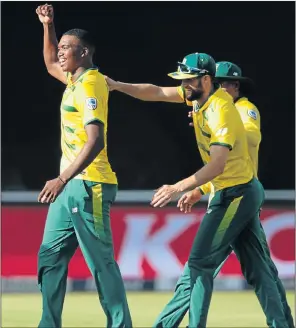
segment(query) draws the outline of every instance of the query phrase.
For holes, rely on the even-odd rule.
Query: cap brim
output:
[[[240,83],[240,91],[247,96],[251,94],[255,91],[255,84],[253,80],[249,78],[243,77],[236,77],[232,76],[234,77],[215,77],[216,82],[225,81],[239,81]]]
[[[248,84],[252,84],[254,83],[251,79],[247,77],[231,76],[215,76],[215,79],[218,81],[228,81],[226,80],[233,81],[238,81],[243,82]]]
[[[199,76],[200,75],[187,73],[181,72],[172,72],[174,73],[169,73],[168,76],[174,79],[178,80],[182,80],[195,78]]]

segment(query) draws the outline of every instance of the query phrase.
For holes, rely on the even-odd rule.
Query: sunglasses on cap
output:
[[[184,73],[188,73],[190,74],[195,73],[199,75],[205,75],[209,74],[209,71],[204,69],[194,68],[196,67],[191,67],[183,63],[179,62],[177,62],[178,64],[178,68],[180,72]]]

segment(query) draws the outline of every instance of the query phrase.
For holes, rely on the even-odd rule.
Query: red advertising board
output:
[[[153,279],[157,277],[167,278],[174,278],[179,276],[187,259],[193,239],[205,211],[197,209],[192,214],[182,214],[176,208],[158,209],[139,207],[114,207],[111,212],[113,235],[116,258],[120,266],[122,274],[125,279]],[[2,247],[2,277],[21,276],[35,276],[37,269],[37,254],[41,240],[47,212],[47,207],[33,206],[2,206],[2,227],[1,231]],[[265,208],[262,213],[261,218],[274,261],[282,278],[295,276],[295,240],[294,211],[279,209]],[[79,248],[70,263],[69,276],[72,278],[83,279],[91,276]],[[232,276],[234,275],[241,276],[240,266],[234,254],[231,254],[221,271],[220,275]]]

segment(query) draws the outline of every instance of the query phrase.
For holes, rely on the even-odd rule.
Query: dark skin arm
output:
[[[88,124],[85,128],[88,139],[81,151],[76,158],[72,164],[58,177],[52,180],[46,182],[45,186],[39,195],[38,201],[44,203],[49,203],[54,202],[57,197],[62,191],[68,181],[69,181],[80,173],[92,163],[93,161],[104,148],[104,127],[103,123],[95,121],[95,122]]]
[[[43,25],[44,31],[44,39],[43,52],[45,64],[47,69],[48,73],[63,83],[67,85],[67,80],[66,75],[63,71],[59,63],[57,54],[58,52],[58,43],[57,39],[53,20],[54,14],[52,5],[47,5],[40,6],[35,10],[38,16],[40,21]]]

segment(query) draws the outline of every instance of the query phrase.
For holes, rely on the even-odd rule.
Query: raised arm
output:
[[[57,79],[67,85],[67,80],[66,75],[63,71],[59,63],[57,54],[58,52],[58,42],[56,36],[53,20],[54,14],[52,5],[44,5],[39,7],[35,10],[38,16],[40,21],[43,25],[44,31],[44,41],[43,52],[45,64],[47,69],[48,73]]]
[[[116,90],[129,95],[135,98],[146,101],[159,101],[166,102],[183,103],[184,101],[178,92],[178,87],[162,87],[151,84],[135,84],[125,83],[113,80],[106,76],[105,77],[110,91]]]

